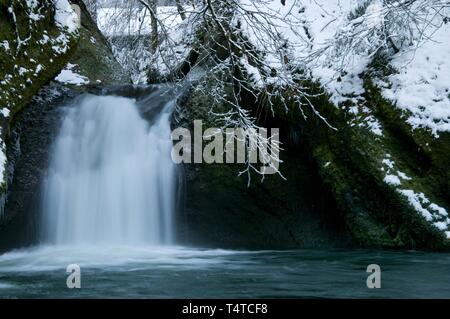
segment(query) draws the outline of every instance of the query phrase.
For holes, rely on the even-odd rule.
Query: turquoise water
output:
[[[239,251],[198,249],[182,247],[79,247],[50,246],[11,252],[0,256],[0,298],[311,298],[450,298],[450,254],[439,253],[354,250]],[[70,264],[78,264],[81,269],[81,289],[68,289],[66,285],[66,267]],[[367,275],[366,269],[369,264],[378,264],[381,268],[381,289],[368,289],[366,283]]]

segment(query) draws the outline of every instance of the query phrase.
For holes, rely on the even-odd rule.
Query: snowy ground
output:
[[[390,76],[385,83],[379,83],[383,90],[383,95],[388,99],[396,103],[396,106],[402,110],[407,111],[409,115],[407,122],[414,128],[426,128],[431,129],[435,136],[439,136],[439,132],[450,132],[450,23],[446,23],[443,27],[433,34],[431,40],[425,42],[417,49],[413,51],[406,50],[394,58],[392,65],[397,69],[398,73]]]
[[[89,79],[77,73],[76,69],[77,65],[71,64],[69,63],[61,72],[55,79],[57,81],[61,83],[75,85],[79,86],[82,85],[89,84]]]
[[[309,60],[306,66],[311,72],[313,78],[319,80],[330,95],[336,105],[349,100],[357,105],[364,91],[363,82],[359,75],[366,70],[373,57],[370,51],[370,44],[366,50],[362,47],[348,52],[348,56],[335,54],[343,49],[338,46],[343,44],[336,40],[340,35],[351,31],[355,33],[360,29],[359,37],[367,36],[369,42],[373,34],[363,31],[383,24],[384,14],[382,2],[375,0],[369,5],[361,21],[357,18],[350,19],[349,15],[365,1],[357,0],[307,0],[284,6],[278,1],[263,1],[257,8],[252,0],[241,0],[245,7],[255,11],[274,13],[280,20],[274,19],[283,37],[289,40],[291,47],[290,53],[296,61],[302,61],[311,54],[323,51],[316,59]],[[401,52],[395,55],[391,64],[399,72],[378,83],[383,86],[383,95],[395,103],[397,107],[409,114],[408,122],[414,129],[419,127],[431,129],[436,136],[441,132],[450,132],[450,58],[450,43],[448,35],[450,31],[450,22],[435,32],[433,27],[426,29],[422,38],[430,37],[416,49],[416,44],[402,48]],[[256,47],[264,48],[266,40],[243,22],[243,29]],[[380,126],[373,117],[368,120],[368,125],[377,136],[382,134]],[[289,15],[289,21],[296,23],[299,28],[291,28],[282,18]],[[442,23],[437,16],[434,26]],[[276,57],[267,58],[276,61]],[[365,113],[371,110],[364,109]]]

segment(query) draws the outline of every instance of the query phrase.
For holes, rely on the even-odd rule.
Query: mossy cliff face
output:
[[[243,168],[238,165],[224,164],[185,164],[185,189],[184,212],[180,217],[179,232],[184,242],[225,247],[255,247],[262,248],[323,247],[349,245],[364,247],[441,250],[450,248],[444,232],[435,225],[438,220],[427,220],[407,196],[401,192],[407,190],[417,194],[423,194],[430,202],[422,209],[430,209],[430,203],[449,208],[448,195],[448,144],[444,134],[438,139],[420,132],[414,132],[406,126],[402,127],[404,120],[398,115],[389,121],[389,115],[395,114],[395,108],[381,98],[377,90],[367,88],[365,107],[370,107],[382,124],[383,135],[376,135],[363,125],[364,117],[354,116],[333,105],[326,94],[321,95],[313,101],[317,109],[336,129],[331,128],[306,109],[307,120],[292,105],[292,111],[287,113],[280,107],[275,118],[271,118],[271,112],[267,110],[267,127],[279,127],[284,149],[281,153],[280,169],[287,181],[276,175],[267,177],[262,184],[256,175],[247,188],[247,177],[237,175]],[[209,97],[194,89],[187,99],[181,116],[181,125],[192,129],[193,120],[204,120],[204,129],[215,126],[209,112]],[[406,176],[399,185],[392,185],[386,182],[386,175],[394,175],[400,172]],[[319,92],[318,87],[313,83],[309,83],[310,90]],[[440,150],[434,152],[433,147]]]
[[[77,48],[70,60],[71,64],[76,65],[77,72],[88,79],[90,85],[103,85],[124,84],[131,83],[131,79],[114,57],[109,43],[100,31],[90,15],[83,1],[81,0],[71,0],[71,3],[79,6],[81,10],[81,27],[79,31],[79,40]]]
[[[1,106],[10,109],[10,119],[30,100],[40,87],[58,74],[75,50],[79,34],[70,31],[63,26],[55,24],[55,9],[53,2],[40,0],[34,5],[28,4],[24,1],[14,1],[0,0],[0,81],[0,100]]]
[[[185,206],[185,213],[182,217],[186,237],[198,242],[207,242],[224,246],[237,246],[290,247],[305,247],[349,243],[361,247],[446,250],[450,248],[448,220],[445,211],[449,212],[450,141],[448,133],[441,133],[438,137],[425,130],[413,130],[407,122],[408,116],[382,97],[379,89],[373,85],[373,73],[360,74],[364,84],[364,92],[357,100],[352,97],[336,106],[321,86],[312,81],[305,81],[304,86],[314,98],[310,99],[315,108],[334,128],[330,127],[307,107],[302,110],[308,117],[304,118],[297,105],[290,105],[288,113],[283,106],[275,104],[275,117],[267,106],[265,114],[261,114],[262,101],[246,101],[243,106],[252,111],[254,116],[266,119],[261,126],[280,128],[283,145],[281,171],[288,181],[281,180],[279,176],[272,176],[261,183],[255,175],[248,189],[246,176],[236,177],[241,167],[225,164],[209,165],[205,164],[185,165],[187,179]],[[184,114],[178,115],[191,129],[193,120],[203,119],[205,128],[216,126],[209,109],[213,103],[203,90],[193,90],[184,107]],[[284,93],[289,101],[289,90]]]
[[[78,38],[78,34],[55,21],[55,7],[52,1],[40,0],[34,1],[0,0],[0,114],[2,161],[0,168],[2,172],[0,181],[1,211],[5,200],[5,194],[7,190],[7,175],[4,170],[7,161],[4,155],[6,146],[3,141],[7,141],[11,123],[16,115],[31,99],[42,86],[57,75],[64,66],[75,49]]]
[[[433,163],[430,159],[423,155],[419,145],[411,138],[411,131],[402,133],[398,129],[401,124],[389,126],[383,122],[383,118],[378,112],[381,101],[377,99],[378,93],[374,88],[366,91],[365,106],[375,111],[373,115],[382,123],[382,135],[377,135],[362,124],[366,119],[364,115],[355,116],[331,104],[326,94],[315,101],[315,106],[337,130],[333,130],[310,114],[307,120],[299,120],[301,114],[292,113],[283,117],[284,122],[301,132],[300,139],[305,140],[309,152],[317,164],[320,177],[332,194],[337,203],[337,207],[343,214],[345,222],[355,242],[360,245],[390,248],[444,249],[448,247],[448,242],[443,231],[439,229],[433,224],[434,220],[427,221],[414,204],[401,192],[406,190],[419,194],[424,193],[430,201],[444,207],[448,207],[448,200],[439,189],[443,186],[436,181],[441,178],[438,172],[446,169],[439,163]],[[386,182],[386,176],[404,173],[405,178],[399,178],[401,184],[395,185]],[[384,102],[384,107],[394,110],[393,106]],[[399,117],[396,123],[403,123]]]
[[[238,164],[184,164],[184,198],[177,223],[178,240],[183,243],[205,246],[231,248],[254,248],[263,249],[274,248],[278,249],[295,248],[345,247],[352,242],[340,212],[335,209],[336,204],[330,192],[324,188],[311,157],[305,151],[304,145],[295,145],[285,141],[290,145],[289,150],[281,152],[281,158],[284,162],[280,169],[286,180],[277,175],[267,175],[263,183],[260,176],[253,173],[250,186],[246,175],[239,176],[239,172],[246,168]],[[209,115],[210,98],[194,88],[183,103],[183,107],[180,114],[176,114],[175,118],[182,119],[175,124],[193,130],[193,120],[203,120],[203,129],[217,126]]]

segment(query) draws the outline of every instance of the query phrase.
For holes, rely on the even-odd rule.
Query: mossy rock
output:
[[[425,192],[430,200],[444,206],[449,204],[439,189],[444,188],[446,175],[442,178],[439,172],[445,167],[439,166],[442,160],[437,160],[434,168],[433,160],[429,161],[422,153],[414,138],[399,134],[397,126],[388,126],[382,118],[383,136],[377,136],[359,122],[354,125],[349,125],[350,115],[331,103],[329,97],[324,94],[313,100],[314,107],[338,130],[333,130],[315,116],[311,110],[305,109],[308,120],[303,120],[301,114],[292,106],[293,112],[285,113],[280,109],[275,112],[286,124],[294,127],[300,132],[318,166],[319,173],[324,183],[328,186],[344,216],[353,238],[359,245],[367,247],[435,249],[449,249],[449,243],[442,232],[425,220],[396,189],[384,182],[385,172],[381,170],[383,158],[388,154],[395,160],[396,169],[406,172],[411,181],[402,181],[404,186],[418,192]],[[377,120],[381,118],[377,111],[380,106],[379,92],[373,88],[366,90],[365,105],[376,112]],[[317,94],[320,89],[315,83],[305,85]],[[428,167],[424,174],[416,173],[418,167]],[[405,121],[395,118],[395,122],[402,123]],[[439,183],[438,179],[445,180]]]
[[[246,179],[232,174],[240,170],[225,165],[187,167],[188,185],[187,220],[193,219],[195,232],[213,241],[236,244],[252,243],[252,238],[261,238],[264,232],[269,239],[273,234],[295,234],[294,239],[309,233],[296,222],[287,222],[291,227],[284,229],[274,226],[275,232],[262,226],[256,230],[248,221],[266,219],[268,215],[278,216],[283,221],[292,220],[292,211],[284,209],[306,195],[301,189],[307,187],[312,181],[301,176],[305,166],[311,171],[321,192],[328,195],[323,200],[328,209],[325,215],[315,211],[312,216],[323,223],[332,220],[342,237],[348,236],[353,244],[361,247],[446,250],[450,247],[445,235],[424,218],[396,188],[386,183],[384,179],[386,174],[382,166],[383,159],[389,154],[395,162],[396,168],[412,178],[402,182],[404,186],[417,192],[425,192],[431,201],[445,207],[449,205],[445,196],[448,183],[448,164],[447,149],[440,153],[421,151],[422,142],[431,148],[437,141],[428,139],[421,142],[418,138],[419,134],[411,135],[411,130],[402,132],[405,128],[389,124],[382,114],[383,109],[395,110],[395,107],[380,99],[379,91],[372,87],[366,87],[364,104],[381,123],[384,133],[379,137],[363,124],[366,114],[356,119],[343,107],[335,106],[317,83],[305,80],[304,87],[309,88],[315,108],[335,129],[330,128],[307,107],[301,112],[297,105],[289,105],[289,111],[280,103],[274,104],[275,118],[268,106],[262,114],[260,107],[264,101],[253,101],[243,98],[245,106],[259,116],[262,125],[282,128],[282,140],[286,146],[285,152],[289,154],[285,162],[287,176],[295,176],[296,182],[272,179],[261,184],[254,178],[250,187],[246,189]],[[207,126],[215,126],[213,118],[209,112],[212,102],[205,89],[192,93],[183,109],[185,113],[182,117],[191,129],[193,119],[202,119]],[[228,230],[226,234],[213,226],[214,220],[222,220]],[[279,240],[288,247],[302,247],[306,242]],[[405,123],[404,118],[392,115],[391,123]],[[203,209],[211,215],[205,216],[201,213]],[[326,228],[330,235],[333,231],[332,227]],[[212,227],[212,234],[207,232],[208,227]],[[270,241],[261,240],[268,246]],[[289,89],[285,99],[289,100]],[[298,160],[299,166],[292,165]],[[320,236],[327,237],[322,231]]]
[[[107,40],[99,30],[88,11],[83,1],[77,0],[71,0],[72,3],[80,6],[81,12],[81,23],[79,43],[76,50],[70,60],[70,63],[78,65],[79,69],[77,71],[83,76],[88,78],[91,85],[114,85],[131,83],[131,79],[114,57],[111,47]]]
[[[0,37],[1,41],[0,50],[0,109],[9,109],[9,117],[0,116],[1,136],[3,141],[7,141],[11,124],[15,117],[33,97],[41,87],[56,76],[68,61],[76,47],[79,36],[75,33],[71,33],[66,29],[62,29],[54,23],[55,9],[52,2],[41,0],[37,0],[37,7],[33,9],[29,7],[27,2],[15,0],[11,1],[0,0]],[[7,177],[5,172],[4,180],[0,182],[0,195],[3,199],[7,190]],[[30,14],[38,14],[42,17],[37,20],[30,18]]]
[[[335,210],[334,199],[321,182],[314,164],[310,159],[304,148],[297,148],[282,153],[282,161],[281,172],[286,180],[277,175],[266,176],[262,183],[260,175],[253,173],[238,176],[246,167],[241,164],[185,164],[183,167],[185,179],[185,193],[182,212],[178,217],[179,228],[177,232],[184,243],[206,246],[232,248],[284,249],[288,248],[341,247],[350,245],[351,240],[347,228],[339,211]],[[213,102],[210,95],[204,95],[205,89],[198,90],[194,88],[182,104],[181,114],[174,115],[179,119],[177,126],[183,126],[192,130],[194,120],[203,120],[203,130],[217,125],[210,113]],[[216,105],[215,111],[226,110],[226,106]]]

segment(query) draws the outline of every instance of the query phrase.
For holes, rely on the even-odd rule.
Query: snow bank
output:
[[[390,76],[382,89],[384,97],[396,103],[396,106],[405,111],[409,114],[407,122],[414,128],[428,128],[437,136],[439,132],[450,132],[450,23],[446,23],[443,27],[433,34],[430,40],[425,42],[418,48],[414,50],[405,51],[395,57],[391,64],[397,69],[398,73]]]
[[[394,187],[396,191],[406,198],[410,205],[430,223],[441,231],[445,231],[446,237],[450,239],[450,232],[448,231],[450,226],[450,218],[448,218],[448,213],[446,209],[430,201],[423,192],[417,192],[411,189],[406,189],[407,185],[402,185],[402,179],[406,184],[413,179],[396,168],[396,164],[392,159],[390,154],[386,154],[382,162],[381,172],[387,172],[384,178],[384,182],[389,185]]]
[[[57,81],[66,84],[76,85],[78,86],[82,85],[89,84],[89,79],[75,72],[76,65],[71,64],[69,63],[61,72],[55,79]]]
[[[63,28],[68,28],[66,29],[71,33],[77,32],[80,22],[80,18],[76,12],[73,9],[68,0],[54,0],[56,12],[55,10],[55,20],[56,24]]]
[[[76,35],[79,21],[78,17],[67,0],[52,0],[47,2],[35,0],[24,0],[22,1],[8,2],[7,10],[0,14],[0,19],[11,19],[16,26],[15,30],[7,30],[3,33],[5,37],[0,40],[0,60],[12,62],[3,64],[0,70],[0,117],[3,117],[0,129],[4,132],[8,132],[10,121],[9,116],[10,112],[17,112],[28,102],[24,99],[37,91],[39,87],[49,80],[50,74],[46,75],[42,71],[51,65],[58,63],[58,57],[68,52],[70,43]],[[4,192],[6,188],[6,180],[5,167],[7,160],[6,155],[6,146],[2,138],[0,138],[0,216],[2,212],[4,203]],[[55,9],[55,24],[52,19],[47,19],[53,12],[52,3]],[[0,134],[4,138],[7,134]]]
[[[450,225],[450,218],[448,218],[448,214],[445,209],[433,203],[422,193],[417,193],[412,190],[406,189],[402,189],[397,191],[407,198],[412,207],[423,216],[426,220],[430,222],[441,231],[445,231],[446,236],[450,239],[450,232],[447,231]]]

